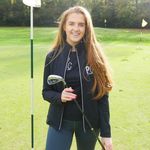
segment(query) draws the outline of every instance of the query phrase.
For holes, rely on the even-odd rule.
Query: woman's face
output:
[[[66,19],[66,22],[64,26],[64,29],[66,33],[66,39],[69,44],[73,46],[79,43],[83,37],[85,33],[85,26],[86,28],[85,22],[85,18],[83,14],[79,13],[72,13],[68,15]]]

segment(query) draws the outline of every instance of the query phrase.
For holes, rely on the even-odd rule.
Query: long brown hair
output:
[[[59,30],[57,35],[55,41],[53,48],[57,51],[56,54],[55,58],[60,54],[63,48],[60,48],[64,45],[66,36],[64,29],[64,24],[65,26],[67,16],[72,13],[80,13],[84,15],[86,24],[86,28],[84,38],[83,40],[85,44],[87,51],[87,62],[90,67],[91,67],[94,74],[94,83],[92,88],[92,92],[98,91],[95,97],[95,99],[99,99],[100,98],[105,94],[109,92],[112,88],[112,80],[110,72],[107,61],[104,54],[103,53],[102,49],[96,39],[96,37],[94,31],[92,20],[90,15],[88,11],[84,8],[80,6],[74,6],[76,7],[72,7],[62,13],[61,17],[59,19]]]

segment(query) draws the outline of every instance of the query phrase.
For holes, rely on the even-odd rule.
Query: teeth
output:
[[[80,36],[75,34],[74,34],[73,36]]]
[[[72,35],[77,36],[80,34],[78,33],[72,33]]]

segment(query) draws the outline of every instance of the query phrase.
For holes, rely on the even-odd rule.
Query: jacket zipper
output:
[[[81,86],[81,96],[82,106],[82,110],[84,113],[84,109],[83,94],[83,86],[82,81],[81,70],[81,66],[80,65],[78,53],[75,47],[72,48],[75,49],[76,53],[77,61],[79,69],[80,84]],[[67,67],[68,61],[70,59],[68,59],[70,55],[71,49],[68,54],[67,59],[65,66],[65,69],[63,77],[65,79]],[[61,117],[59,125],[59,131],[61,128],[63,117],[64,111],[64,107],[63,105],[62,114],[61,112]],[[86,132],[85,125],[85,120],[83,114],[82,116],[83,124],[83,128],[84,132]]]
[[[66,72],[67,68],[67,66],[69,59],[68,59],[71,51],[71,49],[68,54],[65,66],[64,74],[63,77],[65,81]],[[64,110],[64,106],[63,106],[60,120],[59,127],[59,131],[61,129],[63,118]]]
[[[76,52],[76,55],[78,64],[79,72],[80,81],[81,89],[81,94],[82,108],[83,113],[84,111],[84,107],[83,94],[83,86],[82,81],[81,68],[79,58],[78,52],[75,48]],[[83,124],[83,128],[84,132],[86,132],[85,125],[85,119],[83,115],[82,116]]]

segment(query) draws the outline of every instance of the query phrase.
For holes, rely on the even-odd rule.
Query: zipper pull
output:
[[[75,52],[76,50],[75,46],[72,47],[72,52]]]

